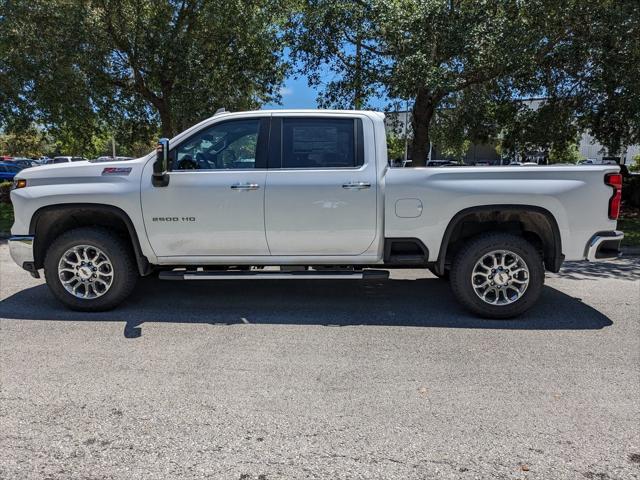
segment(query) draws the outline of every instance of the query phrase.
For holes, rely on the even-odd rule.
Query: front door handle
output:
[[[342,188],[347,189],[367,189],[371,187],[371,184],[367,182],[349,182],[351,183],[346,183],[342,185]]]
[[[238,184],[231,185],[230,189],[239,190],[256,190],[260,188],[259,184],[253,183],[246,183],[242,184],[238,183]]]

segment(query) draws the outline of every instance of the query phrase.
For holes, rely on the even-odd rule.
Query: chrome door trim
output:
[[[256,190],[260,188],[260,185],[256,183],[248,183],[240,184],[242,183],[238,183],[230,186],[231,189],[236,190]]]
[[[355,190],[367,189],[371,187],[371,183],[369,182],[350,182],[342,185],[342,188],[347,189],[357,189]]]

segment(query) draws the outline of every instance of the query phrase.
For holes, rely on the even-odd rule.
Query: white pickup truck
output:
[[[13,260],[36,277],[42,268],[51,291],[65,305],[75,310],[96,311],[114,308],[131,293],[139,277],[154,274],[168,280],[307,279],[385,279],[390,268],[425,268],[450,281],[454,294],[472,313],[491,318],[511,318],[533,306],[542,292],[545,270],[558,272],[564,260],[596,260],[616,257],[623,234],[615,229],[621,194],[621,177],[618,166],[533,166],[389,168],[383,114],[365,111],[293,111],[283,110],[217,114],[169,140],[161,139],[156,152],[135,160],[107,162],[77,162],[26,169],[16,176],[11,198],[16,213],[9,245]]]

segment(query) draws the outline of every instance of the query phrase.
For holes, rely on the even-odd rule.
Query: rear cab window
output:
[[[306,168],[310,169],[319,168],[355,168],[363,164],[363,158],[358,153],[358,144],[363,142],[358,136],[358,125],[359,119],[313,118],[290,118],[284,117],[282,121],[282,159],[281,168]]]

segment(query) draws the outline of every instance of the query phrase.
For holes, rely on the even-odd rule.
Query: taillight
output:
[[[618,219],[619,214],[622,195],[622,175],[619,173],[611,173],[605,175],[605,184],[613,188],[613,194],[609,201],[609,207],[608,211],[609,219],[615,220]]]

